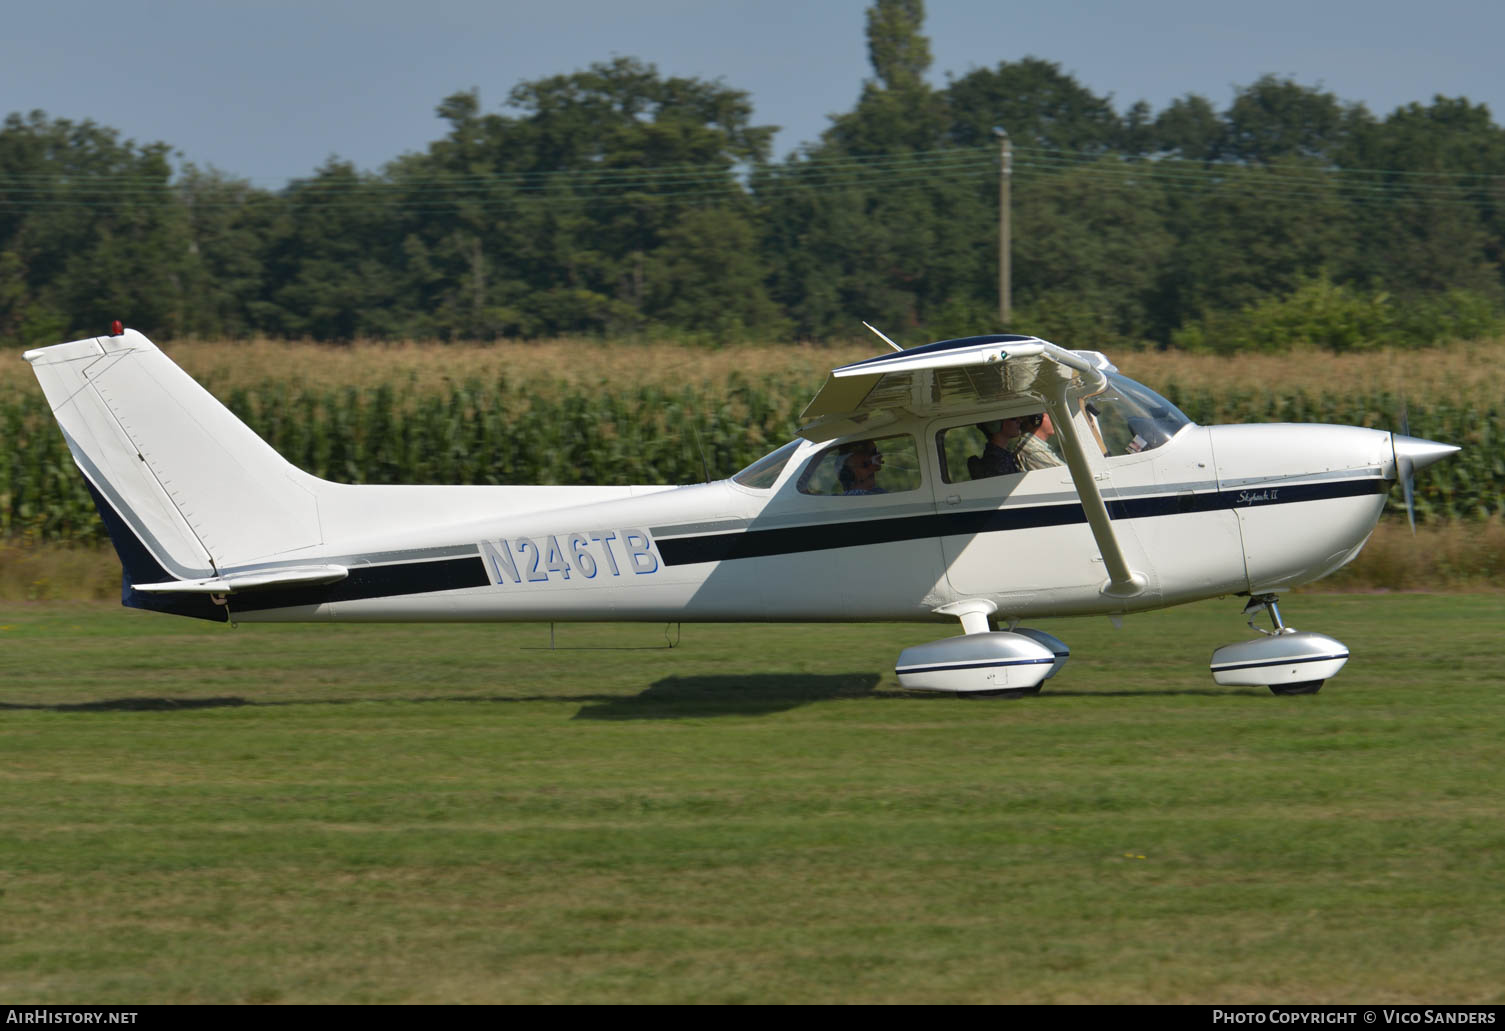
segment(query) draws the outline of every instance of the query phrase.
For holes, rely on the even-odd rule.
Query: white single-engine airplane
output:
[[[1413,472],[1459,449],[1372,428],[1312,425],[1197,426],[1155,392],[1119,375],[1104,356],[1018,335],[980,336],[932,343],[836,368],[803,414],[800,436],[727,480],[687,486],[349,486],[319,479],[292,466],[139,333],[116,324],[111,334],[26,352],[122,560],[124,605],[222,621],[961,621],[962,634],[904,650],[895,672],[908,689],[1032,694],[1070,655],[1062,641],[1020,622],[1055,616],[1129,613],[1227,594],[1248,596],[1249,625],[1262,636],[1216,649],[1210,666],[1218,684],[1268,686],[1277,694],[1311,693],[1344,665],[1349,651],[1331,637],[1282,625],[1277,593],[1333,572],[1356,556],[1377,522],[1392,482],[1409,489]],[[1273,631],[1254,626],[1259,610],[1268,610]]]

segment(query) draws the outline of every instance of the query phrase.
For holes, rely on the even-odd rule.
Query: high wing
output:
[[[1103,372],[1116,371],[1103,354],[1093,351],[1070,351],[1034,337],[1014,335],[991,335],[945,341],[860,361],[835,369],[802,414],[800,435],[816,442],[884,424],[904,414],[927,417],[972,410],[982,406],[1003,407],[1014,401],[1023,404],[1045,402],[1064,386],[1076,396],[1095,393],[1103,386]]]
[[[1046,407],[1057,429],[1070,474],[1110,578],[1102,591],[1112,596],[1130,597],[1145,588],[1147,577],[1130,568],[1112,526],[1085,445],[1082,427],[1091,427],[1073,417],[1074,403],[1105,388],[1107,372],[1117,371],[1100,352],[1068,350],[1032,336],[991,335],[950,340],[867,359],[835,369],[802,414],[800,435],[815,443],[876,429],[905,416],[931,417],[974,412],[981,408]]]

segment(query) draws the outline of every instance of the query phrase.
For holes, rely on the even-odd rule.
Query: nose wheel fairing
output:
[[[1286,627],[1281,620],[1276,598],[1273,594],[1252,597],[1243,611],[1249,618],[1249,626],[1261,635],[1257,639],[1224,645],[1214,651],[1210,667],[1215,683],[1225,686],[1265,686],[1278,695],[1316,693],[1324,681],[1340,672],[1349,657],[1348,647],[1328,635]],[[1268,612],[1274,629],[1266,631],[1253,622],[1262,609]]]
[[[1226,686],[1267,686],[1279,693],[1278,687],[1321,682],[1337,674],[1349,658],[1349,651],[1342,643],[1324,634],[1289,630],[1281,634],[1222,646],[1214,652],[1210,666],[1215,683]]]

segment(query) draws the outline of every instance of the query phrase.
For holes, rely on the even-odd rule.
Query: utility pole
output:
[[[1007,329],[1011,319],[1011,272],[1010,201],[1011,161],[1011,144],[1007,131],[996,126],[992,133],[1000,139],[1001,153],[999,197],[1000,201],[999,230],[999,312],[1002,329]]]

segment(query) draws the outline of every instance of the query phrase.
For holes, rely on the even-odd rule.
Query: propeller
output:
[[[1414,465],[1408,454],[1403,456],[1401,451],[1395,448],[1395,437],[1392,432],[1392,448],[1395,453],[1397,478],[1401,482],[1408,520],[1414,538],[1416,532],[1414,503]],[[1410,438],[1408,412],[1404,397],[1401,401],[1400,421],[1401,433],[1406,438]]]
[[[1401,427],[1400,433],[1391,432],[1395,478],[1401,484],[1411,531],[1415,535],[1416,530],[1414,501],[1415,495],[1414,484],[1415,472],[1459,451],[1460,447],[1410,436],[1406,408],[1403,400],[1399,419]]]

